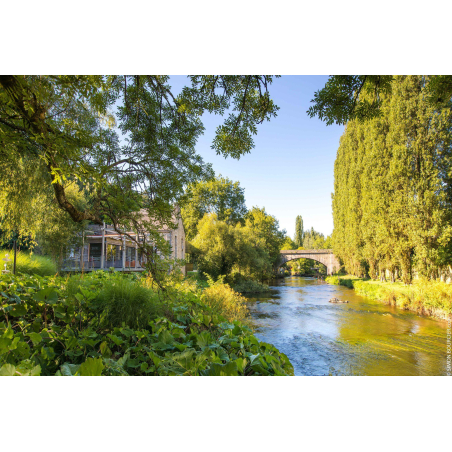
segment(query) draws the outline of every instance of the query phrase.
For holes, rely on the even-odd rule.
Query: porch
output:
[[[84,236],[84,245],[79,249],[74,251],[69,257],[64,260],[62,268],[65,271],[91,271],[103,269],[107,270],[113,268],[118,271],[144,271],[146,259],[138,249],[137,244],[124,236],[119,234],[105,226],[102,228],[95,225],[90,225],[90,235]]]

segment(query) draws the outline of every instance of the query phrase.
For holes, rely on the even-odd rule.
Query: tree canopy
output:
[[[229,282],[237,282],[248,279],[259,280],[268,279],[279,259],[279,254],[285,238],[285,231],[279,230],[279,224],[276,218],[266,213],[264,208],[253,207],[246,216],[244,225],[238,222],[235,226],[217,218],[217,213],[206,213],[197,226],[197,234],[191,244],[198,269],[202,273],[206,273],[213,277],[225,276]]]
[[[243,223],[247,210],[245,203],[244,189],[240,187],[239,182],[233,182],[229,179],[225,178],[220,175],[212,180],[200,181],[189,185],[185,193],[186,197],[186,201],[182,210],[182,216],[187,239],[191,240],[196,236],[198,223],[207,213],[215,213],[218,220],[234,226],[239,222]]]
[[[374,118],[382,114],[382,100],[392,91],[394,76],[390,75],[332,75],[323,88],[315,93],[311,102],[315,104],[306,111],[311,118],[317,116],[328,124],[344,124],[353,119],[362,121]],[[452,92],[452,76],[447,75],[422,76],[422,83],[425,88],[424,94],[428,102],[434,107],[451,106]]]
[[[47,197],[49,186],[59,206],[76,222],[87,220],[100,224],[105,219],[116,226],[136,221],[141,209],[146,209],[154,220],[170,221],[173,205],[182,194],[185,186],[199,179],[213,177],[210,165],[204,163],[195,150],[196,141],[204,130],[201,118],[205,112],[227,116],[223,124],[218,127],[212,146],[217,153],[236,158],[250,151],[254,145],[252,136],[257,133],[257,125],[275,116],[278,108],[270,98],[269,89],[273,76],[190,76],[188,85],[177,95],[172,92],[168,76],[124,76],[0,76],[0,166],[4,177],[1,187],[6,204],[2,206],[5,219],[3,227],[9,228],[20,223],[19,212],[28,206],[31,211],[35,194],[42,193]],[[76,181],[89,190],[89,203],[81,211],[67,196],[66,187]],[[16,197],[11,193],[11,185],[21,189]],[[16,166],[22,166],[22,171],[17,171]],[[153,229],[151,222],[147,227]],[[17,202],[21,198],[21,207]]]

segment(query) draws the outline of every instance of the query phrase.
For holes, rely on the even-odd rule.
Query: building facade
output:
[[[130,231],[121,234],[114,230],[112,225],[104,224],[103,226],[91,224],[86,228],[83,238],[83,245],[78,249],[73,250],[65,261],[62,270],[71,271],[92,271],[102,269],[107,270],[113,268],[120,271],[144,271],[146,262],[146,258],[140,251],[137,243],[127,236],[133,237],[136,241],[141,242],[145,240],[149,243],[149,234]],[[174,210],[172,222],[176,224],[176,228],[163,225],[157,232],[171,244],[171,259],[178,260],[185,258],[185,233],[179,207]],[[185,276],[185,266],[178,266]]]

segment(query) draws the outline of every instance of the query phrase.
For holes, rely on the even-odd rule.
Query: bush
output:
[[[244,281],[235,285],[233,288],[236,292],[241,293],[258,293],[269,292],[270,290],[269,286],[255,281]]]
[[[199,298],[201,292],[194,282],[174,279],[164,293],[171,293],[171,299],[165,298],[167,310],[164,316],[152,320],[142,329],[132,329],[127,325],[111,328],[106,327],[102,312],[96,306],[99,290],[104,291],[103,297],[111,296],[124,299],[145,299],[143,290],[153,291],[143,286],[144,280],[130,275],[113,275],[106,272],[94,272],[83,276],[61,277],[19,276],[8,275],[0,276],[0,375],[60,375],[64,376],[131,375],[293,375],[293,368],[288,358],[271,345],[257,340],[248,326],[241,322],[227,323]],[[131,298],[132,291],[140,296]],[[155,295],[151,295],[150,302],[155,301]],[[128,285],[136,285],[136,290]]]
[[[102,288],[97,295],[94,301],[96,307],[102,311],[102,323],[111,328],[122,326],[124,324],[132,328],[144,328],[148,325],[149,321],[159,316],[163,311],[161,303],[159,302],[157,294],[152,290],[130,279],[120,275],[120,276],[106,280]]]
[[[49,276],[54,275],[58,272],[55,264],[50,258],[18,251],[16,257],[16,269],[17,273],[44,276]],[[4,270],[4,261],[2,260],[8,253],[11,260],[7,265],[7,270],[13,271],[13,267],[14,251],[2,250],[0,252],[0,261],[1,269]]]
[[[228,321],[243,320],[250,314],[246,305],[246,299],[235,291],[227,284],[223,284],[223,278],[220,277],[215,283],[209,276],[208,281],[209,286],[204,291],[201,297],[201,301],[211,308],[213,309],[213,311],[227,319]]]

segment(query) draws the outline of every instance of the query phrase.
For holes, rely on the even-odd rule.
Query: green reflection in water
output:
[[[249,305],[257,330],[256,334],[260,339],[274,344],[291,359],[297,375],[446,375],[446,322],[416,315],[358,295],[352,290],[342,286],[332,286],[311,278],[289,277],[272,287],[276,292],[249,299]],[[349,304],[332,304],[327,301],[334,296],[343,300],[349,300]]]

